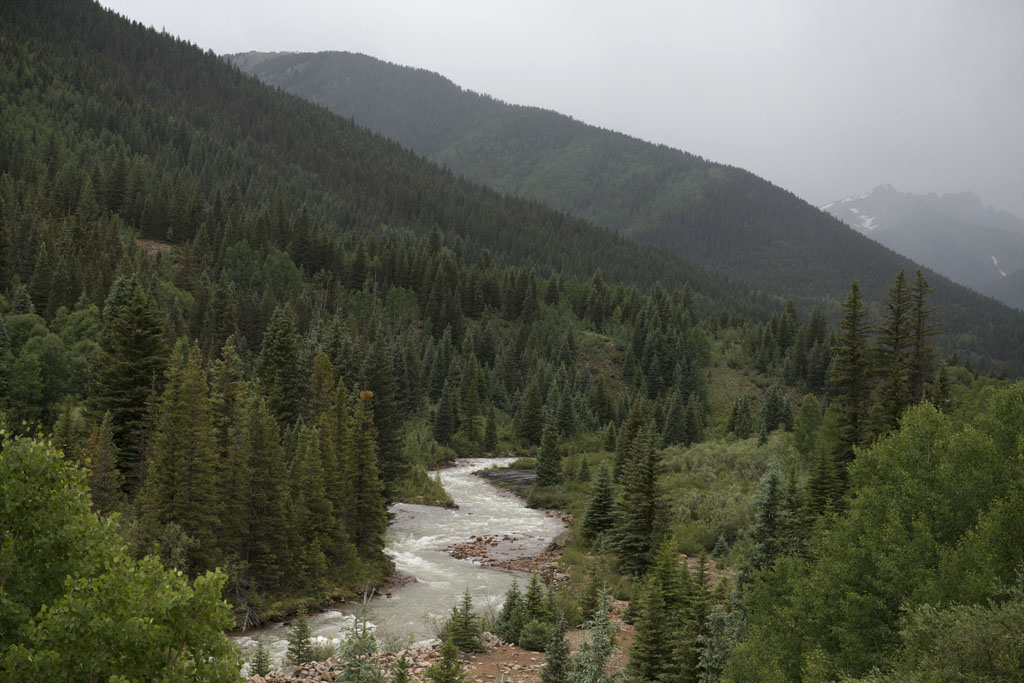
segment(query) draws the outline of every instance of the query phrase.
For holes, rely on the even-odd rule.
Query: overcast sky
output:
[[[751,170],[817,205],[887,183],[910,193],[975,191],[985,203],[1024,216],[1024,3],[1017,0],[850,0],[673,2],[576,0],[287,0],[100,0],[106,7],[217,52],[344,50],[438,72],[462,86],[509,102],[553,109],[584,121]]]

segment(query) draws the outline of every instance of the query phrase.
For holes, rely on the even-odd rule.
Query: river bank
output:
[[[394,651],[425,644],[432,640],[451,607],[468,588],[480,613],[489,614],[496,610],[516,574],[504,566],[487,566],[451,556],[448,547],[486,536],[511,537],[507,560],[541,555],[549,550],[548,546],[566,527],[558,516],[527,508],[521,500],[472,473],[493,466],[507,466],[513,458],[486,459],[459,460],[454,467],[440,471],[441,480],[458,507],[444,508],[400,503],[392,506],[393,520],[388,530],[387,552],[394,562],[397,575],[416,578],[379,595],[365,606],[367,620],[376,633],[379,644]],[[340,644],[363,609],[362,604],[352,601],[313,614],[309,618],[313,639]],[[250,658],[261,641],[275,662],[283,662],[287,648],[287,622],[279,622],[233,636],[244,657]]]

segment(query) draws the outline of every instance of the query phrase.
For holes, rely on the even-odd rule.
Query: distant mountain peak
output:
[[[855,230],[965,285],[995,297],[1010,305],[1024,309],[1024,296],[1009,283],[1016,282],[1024,265],[1024,223],[1006,212],[987,207],[974,192],[913,194],[901,192],[885,183],[864,194],[854,195],[820,207]]]

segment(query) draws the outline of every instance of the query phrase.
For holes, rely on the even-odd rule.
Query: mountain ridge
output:
[[[867,192],[831,202],[821,207],[863,234],[896,251],[918,261],[957,282],[1024,311],[1024,277],[1024,222],[1007,212],[986,207],[974,193],[969,191],[952,194],[918,194],[902,192],[884,183]]]
[[[689,258],[772,298],[792,299],[803,306],[824,305],[834,319],[853,279],[859,280],[869,301],[881,303],[892,274],[902,269],[912,273],[918,264],[862,235],[829,214],[743,169],[707,161],[695,155],[578,122],[567,116],[535,107],[513,105],[464,89],[438,73],[384,62],[369,56],[340,52],[290,54],[262,59],[248,71],[265,82],[322,105],[397,142],[467,178],[617,230],[640,242]],[[972,318],[1016,320],[1004,305],[962,289],[926,267],[927,278],[939,287],[936,296],[954,330]],[[223,57],[239,66],[253,62],[253,53]]]

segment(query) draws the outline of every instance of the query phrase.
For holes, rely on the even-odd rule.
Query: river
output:
[[[441,481],[459,509],[398,503],[391,507],[394,518],[388,529],[386,552],[393,558],[397,572],[414,577],[417,581],[392,589],[389,597],[377,597],[367,604],[367,620],[376,630],[378,642],[391,647],[401,647],[435,637],[438,626],[468,587],[478,613],[487,613],[497,609],[515,574],[452,558],[444,549],[477,536],[507,536],[514,539],[501,549],[507,555],[529,555],[541,552],[564,528],[560,520],[545,513],[527,508],[519,498],[497,489],[488,481],[471,473],[484,468],[511,464],[512,458],[486,459],[460,459],[455,466],[441,471]],[[287,650],[287,626],[279,622],[232,637],[247,660],[255,650],[257,641],[262,641],[275,662],[282,663]],[[309,616],[309,623],[314,637],[340,641],[361,609],[361,605],[353,604]]]

